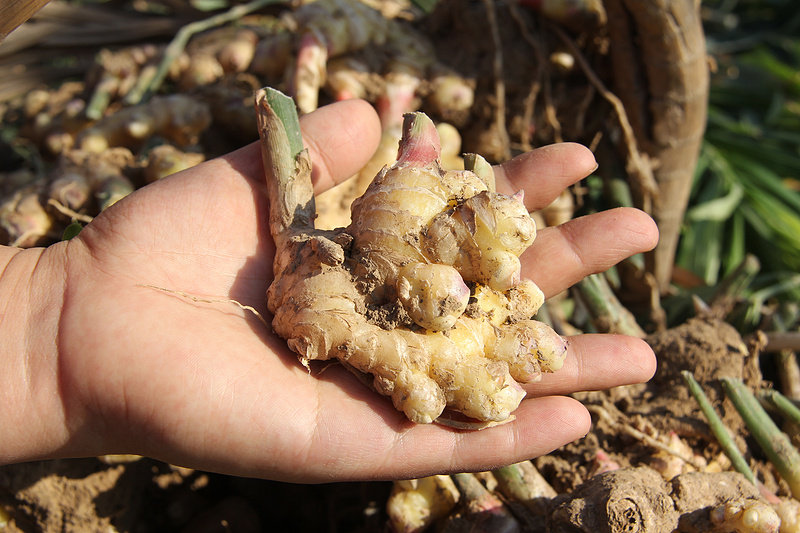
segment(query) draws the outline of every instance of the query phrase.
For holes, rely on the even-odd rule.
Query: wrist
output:
[[[65,244],[46,248],[19,249],[0,246],[0,356],[0,388],[3,392],[4,403],[0,413],[0,425],[3,429],[3,437],[0,441],[0,464],[11,463],[52,456],[65,446],[69,439],[64,406],[59,390],[58,353],[57,345],[60,310],[63,302],[66,248]]]

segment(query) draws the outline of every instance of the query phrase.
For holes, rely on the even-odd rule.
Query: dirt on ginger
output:
[[[388,397],[411,421],[449,423],[462,427],[481,427],[508,420],[526,394],[519,382],[534,381],[562,366],[567,342],[546,325],[531,319],[543,302],[543,294],[534,283],[520,278],[520,255],[534,240],[536,228],[523,204],[522,193],[509,196],[495,192],[493,170],[481,157],[467,157],[467,171],[445,171],[439,165],[439,139],[433,122],[421,112],[406,115],[396,164],[381,170],[363,196],[353,203],[350,226],[333,230],[317,230],[308,154],[295,140],[294,148],[272,102],[288,98],[270,88],[257,93],[256,103],[270,202],[270,227],[277,249],[274,264],[275,279],[267,294],[275,332],[284,338],[306,367],[311,361],[336,359],[361,375],[368,375],[375,390]]]

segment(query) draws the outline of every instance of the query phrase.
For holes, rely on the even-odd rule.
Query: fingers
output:
[[[524,189],[526,207],[530,210],[540,209],[548,205],[568,186],[586,177],[598,167],[592,152],[588,148],[576,143],[560,143],[542,147],[519,156],[495,168],[497,191],[508,195]]]
[[[488,470],[546,454],[569,442],[585,436],[591,426],[590,416],[581,403],[567,397],[545,397],[523,401],[514,414],[516,418],[513,422],[486,430],[469,432],[454,432],[438,426],[417,426],[403,437],[401,451],[420,449],[427,440],[423,448],[434,453],[409,454],[399,466],[401,471],[406,468],[418,471],[436,473],[437,467],[445,466],[447,473]]]
[[[370,104],[362,100],[347,100],[322,107],[311,113],[300,118],[303,139],[312,161],[312,178],[317,194],[350,177],[365,165],[377,148],[380,138],[380,123],[376,113]],[[258,141],[219,158],[239,174],[255,182],[259,183],[263,181],[263,170]]]
[[[543,229],[537,236],[533,244],[521,257],[523,267],[522,274],[537,283],[547,297],[559,293],[588,275],[604,271],[631,255],[651,250],[658,242],[658,230],[654,221],[643,212],[632,208],[618,208],[574,219],[562,225]]]
[[[589,334],[569,337],[567,355],[563,368],[554,373],[544,375],[541,382],[526,384],[525,388],[531,395],[540,396],[559,394],[567,394],[577,391],[600,390],[622,385],[646,382],[653,376],[656,370],[656,359],[651,347],[642,339],[621,335]]]
[[[369,160],[375,151],[380,140],[380,123],[376,113],[370,104],[362,100],[346,100],[323,107],[301,118],[304,143],[309,150],[312,161],[312,178],[317,194],[343,181],[358,172]]]
[[[317,194],[343,181],[354,174],[365,165],[376,149],[380,140],[380,122],[376,113],[370,104],[362,100],[347,100],[322,107],[300,119],[304,142],[309,151],[313,166],[312,176]],[[587,176],[597,167],[593,154],[584,146],[574,143],[560,143],[543,147],[517,157],[495,168],[498,192],[510,194],[522,189],[526,192],[525,203],[529,210],[539,209],[551,203],[564,188]],[[222,157],[227,163],[241,174],[260,181],[262,173],[258,142]]]
[[[357,457],[336,451],[333,456],[348,456],[347,461],[329,464],[337,477],[364,479],[379,471],[381,479],[408,479],[434,474],[487,470],[545,454],[567,443],[584,436],[590,429],[591,420],[583,405],[571,398],[557,395],[582,390],[594,390],[645,381],[655,373],[655,358],[651,349],[643,340],[632,337],[609,335],[582,335],[569,339],[569,354],[564,367],[556,373],[546,375],[541,382],[525,386],[531,394],[514,413],[515,421],[480,431],[457,431],[434,424],[415,425],[402,420],[402,414],[392,413],[390,404],[385,409],[362,415],[361,422],[370,427],[370,417],[389,422],[389,428],[369,434],[370,438],[361,438]],[[327,449],[338,446],[336,442],[326,442]],[[379,464],[374,463],[376,457],[382,457]]]
[[[459,431],[433,424],[409,426],[406,430],[395,433],[390,442],[365,441],[366,446],[377,448],[363,452],[371,455],[384,457],[379,467],[372,466],[372,472],[380,472],[381,477],[387,479],[411,479],[433,474],[484,471],[546,454],[567,443],[586,435],[590,428],[591,420],[587,411],[578,401],[562,396],[537,398],[523,401],[514,414],[515,418],[512,422],[480,431]],[[377,450],[378,444],[384,445],[383,449]],[[367,465],[369,461],[363,460],[362,464]]]

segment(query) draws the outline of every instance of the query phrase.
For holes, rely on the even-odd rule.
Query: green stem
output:
[[[472,512],[499,512],[503,507],[503,503],[482,485],[480,481],[471,473],[459,473],[451,475],[469,509]]]
[[[432,13],[438,1],[439,0],[412,0],[412,3],[415,5],[425,13],[427,14]]]
[[[800,409],[788,398],[776,390],[768,390],[762,392],[763,397],[769,400],[787,419],[796,424],[800,424]]]
[[[256,92],[255,101],[263,165],[270,203],[270,229],[278,247],[295,230],[309,230],[314,228],[315,209],[311,171],[311,165],[307,150],[302,149],[302,138],[296,109],[290,98],[273,88],[263,88]]]
[[[86,117],[92,120],[98,120],[102,118],[111,101],[113,92],[117,91],[119,84],[119,80],[115,75],[105,74],[95,88],[92,96],[85,110]]]
[[[498,481],[498,487],[502,493],[508,497],[521,501],[525,501],[534,497],[531,490],[526,483],[525,477],[523,472],[518,464],[513,464],[493,470],[492,473]]]
[[[134,105],[142,101],[145,95],[150,88],[158,71],[158,67],[154,64],[146,64],[141,70],[135,83],[123,100],[125,105]]]
[[[281,122],[289,144],[289,157],[294,160],[304,148],[297,109],[294,101],[292,98],[277,90],[272,88],[265,88],[265,96],[269,105],[274,111]]]
[[[757,257],[751,255],[747,255],[737,268],[722,280],[718,285],[711,299],[711,305],[721,302],[727,302],[731,301],[743,292],[750,284],[761,268],[760,262]]]
[[[557,496],[557,492],[549,484],[530,461],[513,464],[493,470],[492,473],[497,481],[500,493],[506,497],[510,506],[513,501],[523,505],[535,515],[545,515],[549,501]]]
[[[461,516],[451,514],[451,520],[440,529],[445,533],[452,533],[464,531],[521,531],[521,525],[502,501],[495,495],[484,487],[478,479],[471,473],[460,473],[451,475],[461,495],[460,503],[463,507],[463,512]]]
[[[557,493],[541,475],[530,460],[496,469],[491,472],[498,483],[497,488],[505,498],[505,502],[511,513],[521,524],[524,531],[544,531],[550,505]]]
[[[628,181],[622,177],[618,175],[610,178],[607,183],[607,193],[613,205],[619,207],[633,207],[634,205],[633,195],[632,195]]]
[[[131,97],[126,103],[133,105],[149,99],[158,90],[165,79],[171,65],[183,52],[191,37],[197,33],[237,20],[250,13],[271,4],[277,3],[282,0],[253,0],[247,3],[235,6],[227,11],[208,18],[190,23],[180,29],[167,47],[158,69],[146,88],[141,94],[140,99],[137,100],[138,94]]]
[[[722,383],[726,394],[731,400],[742,417],[751,433],[768,458],[788,484],[794,498],[800,498],[800,456],[786,435],[780,431],[752,393],[741,381],[730,378],[723,378]]]
[[[617,333],[634,336],[641,338],[645,337],[645,333],[638,324],[630,311],[622,305],[611,288],[607,280],[603,274],[595,274],[586,277],[575,286],[582,301],[591,315],[593,325],[599,331],[606,333]]]
[[[736,445],[727,428],[717,414],[703,390],[694,377],[691,372],[684,370],[681,373],[692,395],[698,403],[708,421],[709,427],[723,449],[724,453],[728,456],[736,470],[743,475],[756,487],[756,480],[752,471]]]

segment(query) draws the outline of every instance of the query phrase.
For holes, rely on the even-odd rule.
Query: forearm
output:
[[[0,369],[0,388],[3,392],[3,407],[0,411],[0,425],[3,429],[3,437],[0,441],[0,464],[18,462],[52,455],[64,447],[69,439],[64,408],[59,391],[57,346],[59,313],[63,299],[65,246],[61,245],[46,249],[40,248],[23,250],[0,246]]]

